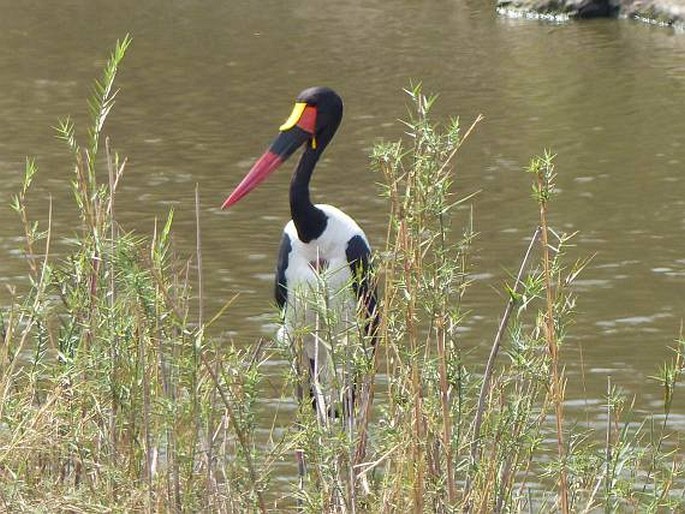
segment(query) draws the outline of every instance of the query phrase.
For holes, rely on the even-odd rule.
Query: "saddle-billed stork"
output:
[[[313,87],[301,92],[297,97],[291,115],[280,128],[280,132],[269,148],[258,160],[223,204],[221,208],[229,208],[256,187],[282,164],[301,146],[306,146],[291,179],[289,197],[292,220],[285,225],[278,255],[275,282],[275,299],[284,316],[284,324],[279,334],[292,339],[303,323],[310,323],[308,333],[303,337],[304,347],[310,366],[310,376],[314,384],[329,383],[333,372],[330,363],[329,342],[322,344],[313,329],[316,312],[306,294],[320,288],[323,279],[327,293],[326,303],[346,312],[338,315],[344,317],[348,328],[353,325],[364,328],[372,349],[377,327],[376,292],[370,272],[370,248],[366,235],[354,220],[338,208],[324,204],[312,204],[310,197],[309,184],[317,162],[333,137],[342,119],[343,103],[339,95],[329,88]],[[332,398],[312,387],[314,405],[325,403],[330,410]],[[354,384],[339,399],[349,406],[354,396]],[[357,318],[351,321],[350,313]]]

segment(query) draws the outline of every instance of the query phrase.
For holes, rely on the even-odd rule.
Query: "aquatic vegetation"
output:
[[[374,354],[364,327],[335,334],[339,314],[325,302],[326,294],[311,296],[318,317],[310,330],[330,349],[340,391],[356,383],[355,417],[316,415],[311,406],[298,340],[257,341],[252,348],[241,348],[206,335],[232,301],[217,313],[204,313],[199,203],[196,199],[197,249],[195,256],[178,256],[173,249],[173,211],[146,236],[127,231],[116,222],[116,191],[128,165],[102,133],[116,96],[115,77],[131,39],[119,40],[92,95],[86,145],[81,147],[74,124],[67,118],[56,127],[73,161],[72,189],[81,224],[70,234],[55,234],[51,222],[51,204],[45,222],[35,222],[27,200],[39,172],[34,160],[27,159],[23,185],[11,203],[24,228],[28,282],[14,290],[11,304],[2,308],[0,362],[0,500],[7,511],[129,512],[176,511],[201,512],[414,512],[658,511],[684,509],[681,448],[670,427],[671,408],[685,367],[685,340],[680,335],[671,360],[654,377],[664,389],[664,415],[645,419],[632,412],[630,400],[608,379],[603,430],[577,426],[564,415],[566,343],[575,308],[573,283],[590,260],[569,261],[567,253],[575,235],[557,231],[548,223],[555,190],[555,161],[551,152],[533,158],[527,169],[532,185],[530,239],[521,248],[521,263],[501,263],[517,271],[505,288],[506,300],[485,364],[464,344],[463,323],[472,314],[463,306],[471,280],[471,251],[478,241],[470,201],[476,193],[460,192],[455,160],[480,117],[464,131],[458,118],[441,127],[430,118],[435,97],[425,95],[419,85],[407,90],[410,112],[402,141],[379,144],[373,149],[372,166],[382,183],[389,212],[386,247],[374,258],[379,286],[381,320]],[[263,365],[271,359],[286,360],[283,408],[270,425],[258,417],[260,395],[269,380]]]

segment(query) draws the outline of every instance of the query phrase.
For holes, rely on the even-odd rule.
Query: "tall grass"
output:
[[[51,223],[51,205],[40,224],[27,207],[33,181],[40,175],[33,159],[26,162],[24,183],[12,202],[24,228],[28,289],[3,309],[0,357],[0,506],[10,512],[380,512],[604,512],[677,510],[685,508],[679,441],[673,439],[669,424],[672,402],[685,365],[685,340],[678,338],[674,357],[654,377],[664,388],[663,418],[639,419],[620,390],[608,380],[604,429],[579,429],[564,414],[566,337],[574,311],[573,282],[589,261],[570,262],[566,254],[574,235],[553,230],[548,219],[554,194],[555,162],[550,152],[532,159],[528,168],[533,190],[529,241],[522,246],[520,263],[502,263],[515,269],[486,363],[467,349],[463,300],[469,289],[470,250],[477,241],[469,194],[458,192],[457,156],[480,117],[464,131],[457,118],[440,127],[430,116],[435,97],[426,96],[418,85],[407,91],[411,110],[402,141],[376,145],[371,164],[381,181],[389,212],[386,246],[374,259],[381,293],[380,324],[375,340],[327,300],[326,280],[308,301],[316,314],[314,324],[271,344],[261,341],[246,349],[210,339],[206,332],[223,314],[204,312],[200,207],[196,199],[197,251],[192,258],[175,255],[172,242],[173,211],[146,236],[127,231],[116,220],[116,191],[128,165],[102,134],[116,97],[115,78],[131,40],[118,41],[92,94],[85,146],[81,146],[74,124],[67,118],[56,129],[73,161],[72,191],[81,224],[72,233],[58,234]],[[285,429],[257,438],[259,397],[265,382],[261,364],[274,355],[288,359],[285,396],[300,400],[296,414],[276,418]],[[335,372],[328,383],[308,382],[301,340],[313,336],[328,349]],[[344,405],[352,387],[357,391],[354,412]],[[309,389],[317,396],[318,412],[311,408]],[[50,253],[55,241],[60,241],[60,255]]]
[[[24,227],[30,289],[3,311],[3,343],[0,358],[0,498],[9,511],[190,511],[213,510],[231,512],[266,509],[262,486],[269,477],[257,471],[253,456],[253,411],[261,357],[244,350],[221,348],[221,355],[205,337],[203,320],[191,318],[195,274],[192,261],[175,256],[171,244],[172,212],[145,237],[120,228],[115,217],[116,191],[127,165],[101,133],[115,100],[114,78],[131,40],[127,37],[117,43],[99,80],[95,83],[89,104],[90,120],[85,146],[81,146],[71,119],[61,120],[56,130],[71,155],[73,164],[72,189],[81,224],[72,234],[55,234],[49,213],[45,226],[31,221],[26,201],[37,170],[33,160],[27,160],[23,186],[12,202]],[[59,237],[62,243],[59,258],[50,254],[51,242]]]

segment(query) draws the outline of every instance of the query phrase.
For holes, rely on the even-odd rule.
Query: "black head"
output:
[[[329,88],[323,87],[312,87],[303,91],[297,96],[295,105],[290,116],[280,127],[278,136],[223,204],[223,208],[231,206],[253,189],[284,162],[300,147],[306,144],[305,155],[314,162],[318,159],[322,152],[331,140],[342,119],[343,105],[342,100],[339,95]]]
[[[343,103],[341,98],[336,92],[329,88],[325,87],[311,87],[301,92],[296,98],[296,103],[305,103],[309,106],[314,107],[316,111],[315,137],[322,150],[328,143],[337,129],[341,121],[343,112]]]

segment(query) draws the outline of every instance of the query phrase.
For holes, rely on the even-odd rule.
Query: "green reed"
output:
[[[72,233],[56,234],[51,223],[51,202],[45,226],[32,221],[26,202],[38,170],[33,160],[27,160],[22,189],[11,202],[25,230],[25,254],[29,269],[28,291],[14,294],[11,305],[3,310],[3,343],[0,358],[0,499],[9,511],[91,512],[110,511],[212,511],[237,512],[266,509],[263,490],[269,479],[268,467],[254,457],[254,409],[260,377],[261,353],[218,346],[204,335],[205,328],[216,320],[194,319],[193,290],[197,275],[192,261],[175,256],[171,239],[173,211],[146,236],[130,232],[118,225],[115,215],[116,192],[127,164],[103,137],[103,127],[116,99],[115,77],[131,40],[127,37],[117,43],[89,100],[90,119],[85,146],[81,146],[72,120],[65,119],[55,128],[73,159],[72,191],[81,224]],[[55,241],[59,243],[59,255],[49,253]]]
[[[486,361],[480,359],[462,326],[470,314],[462,305],[470,283],[470,251],[477,241],[469,193],[459,191],[457,157],[480,117],[464,131],[458,118],[441,127],[430,116],[436,97],[426,96],[418,85],[407,90],[410,109],[403,140],[376,145],[371,158],[389,208],[386,244],[374,260],[380,295],[380,326],[373,341],[354,315],[339,311],[323,279],[305,299],[315,319],[286,338],[258,342],[247,350],[207,337],[207,329],[218,322],[235,297],[216,314],[203,311],[200,205],[196,191],[197,249],[193,259],[173,252],[173,211],[144,236],[126,230],[116,220],[116,192],[128,165],[102,134],[116,96],[115,77],[131,41],[128,37],[118,42],[91,94],[86,143],[81,147],[74,123],[65,118],[56,129],[73,161],[71,185],[80,225],[70,233],[57,234],[52,224],[52,202],[38,223],[28,206],[32,183],[40,176],[34,160],[27,159],[22,187],[10,204],[23,225],[27,279],[3,310],[0,360],[0,503],[6,511],[133,512],[516,512],[673,511],[685,508],[680,444],[669,425],[673,399],[685,368],[683,337],[678,339],[673,358],[653,377],[664,389],[663,418],[638,419],[628,398],[608,378],[604,430],[578,427],[564,415],[566,338],[576,308],[572,284],[590,260],[570,261],[567,254],[575,235],[553,230],[548,219],[554,196],[555,162],[550,152],[532,159],[527,169],[533,186],[529,242],[520,248],[521,262],[502,263],[518,271],[505,286],[506,297]],[[296,414],[277,414],[270,427],[260,426],[255,413],[265,385],[262,363],[274,356],[288,360],[283,396],[300,402]],[[310,383],[302,348],[304,338],[315,336],[328,351],[334,372],[329,383]],[[352,388],[357,393],[353,413],[344,404]],[[310,388],[318,396],[318,410],[311,409]],[[270,429],[268,438],[258,437],[257,428]]]

